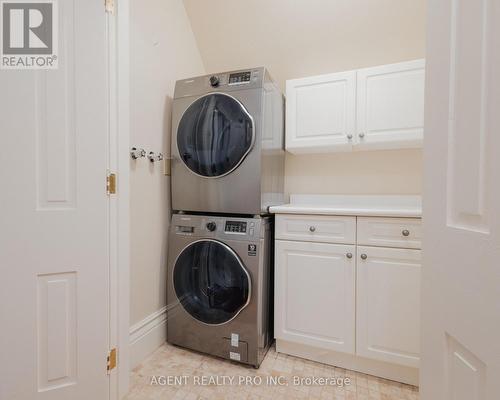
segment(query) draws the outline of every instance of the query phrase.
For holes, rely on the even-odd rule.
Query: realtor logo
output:
[[[54,69],[58,67],[57,50],[57,7],[56,0],[35,0],[31,2],[26,2],[19,0],[1,0],[0,5],[0,20],[2,25],[1,32],[1,59],[0,68],[5,69]]]

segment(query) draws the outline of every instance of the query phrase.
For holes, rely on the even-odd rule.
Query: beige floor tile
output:
[[[165,344],[132,371],[130,391],[125,400],[279,400],[418,400],[418,388],[367,375],[279,353],[272,347],[258,370],[253,368]],[[350,378],[351,384],[344,387],[305,385],[293,385],[294,377],[309,378],[314,376],[323,377],[334,377]],[[233,384],[220,385],[213,383],[206,385],[195,384],[194,379],[205,379],[220,376],[233,377]],[[152,384],[152,377],[169,377],[188,376],[186,384]],[[289,383],[285,386],[267,384],[269,377],[283,377]],[[262,384],[239,384],[238,380],[240,376],[244,379],[262,380]]]

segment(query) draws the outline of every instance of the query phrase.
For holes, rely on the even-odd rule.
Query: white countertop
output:
[[[310,214],[333,215],[370,216],[393,217],[421,217],[422,213],[421,200],[421,196],[406,195],[301,195],[290,195],[290,204],[270,207],[270,212],[277,214]]]

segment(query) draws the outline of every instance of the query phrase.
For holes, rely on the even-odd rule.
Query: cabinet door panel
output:
[[[355,246],[317,243],[278,241],[276,243],[275,304],[275,332],[276,338],[343,352],[354,353],[355,329]],[[348,252],[352,254],[352,258],[347,257]]]
[[[387,148],[420,147],[423,139],[424,106],[425,68],[424,60],[413,61],[358,70],[357,77],[357,149],[372,148]]]
[[[357,354],[366,357],[413,367],[418,367],[419,362],[420,330],[420,294],[421,250],[413,250],[369,247],[358,246],[357,251]],[[365,254],[367,259],[362,259]]]
[[[286,150],[293,153],[317,153],[335,151],[350,151],[352,142],[349,138],[354,136],[355,126],[356,71],[350,71],[342,73],[330,74],[287,81],[286,88],[287,97],[286,112]]]

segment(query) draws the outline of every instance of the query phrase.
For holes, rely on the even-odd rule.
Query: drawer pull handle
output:
[[[346,256],[349,260],[350,259],[353,257],[352,253],[347,253]]]
[[[410,235],[410,234],[409,230],[406,230],[406,229],[402,231],[402,235],[406,237]]]
[[[365,254],[361,254],[360,258],[361,256],[361,259],[366,260],[367,259],[367,255]]]
[[[309,232],[315,232],[316,230],[317,229],[313,226],[310,226],[309,230],[311,231]]]

